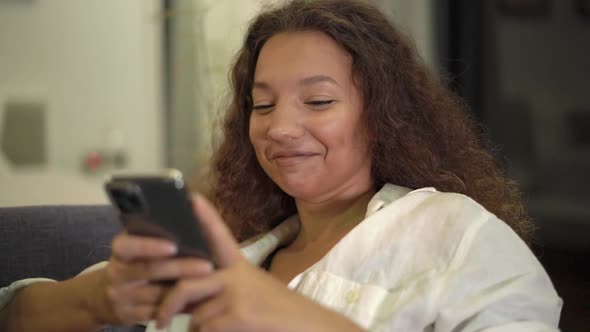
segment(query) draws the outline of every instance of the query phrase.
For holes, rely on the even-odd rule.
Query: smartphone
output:
[[[173,241],[178,247],[178,256],[194,256],[212,261],[212,257],[206,238],[201,229],[200,224],[193,212],[192,201],[190,193],[186,186],[180,171],[172,169],[159,174],[145,175],[114,175],[105,183],[105,189],[112,204],[119,212],[121,221],[128,233],[141,236],[161,238]]]

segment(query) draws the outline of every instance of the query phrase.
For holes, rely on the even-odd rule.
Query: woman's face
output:
[[[362,96],[353,81],[351,56],[327,35],[319,32],[295,32],[277,34],[268,40],[262,48],[257,61],[252,92],[253,108],[250,119],[249,135],[259,163],[271,179],[284,191],[295,198],[315,202],[321,202],[351,192],[372,187],[371,160],[367,147],[365,126],[361,118],[363,107]]]

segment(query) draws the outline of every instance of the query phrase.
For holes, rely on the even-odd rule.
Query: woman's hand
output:
[[[177,250],[174,244],[168,241],[131,235],[123,233],[114,238],[112,245],[112,255],[98,282],[96,294],[99,294],[93,304],[94,313],[101,324],[109,324],[128,325],[153,318],[155,312],[167,289],[161,281],[203,277],[212,271],[211,264],[203,260],[192,258],[173,258]]]
[[[192,329],[200,332],[211,331],[354,331],[361,330],[349,320],[290,290],[268,273],[250,264],[242,257],[237,244],[214,207],[202,197],[196,197],[195,207],[216,259],[219,269],[207,277],[187,278],[180,281],[165,295],[156,317],[159,328],[168,325],[174,314],[190,309],[192,314],[191,325]]]

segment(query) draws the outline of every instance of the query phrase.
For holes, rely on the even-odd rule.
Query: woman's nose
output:
[[[279,142],[290,142],[304,136],[304,129],[301,123],[301,115],[295,108],[287,106],[281,106],[277,105],[274,111],[270,114],[271,118],[270,125],[268,129],[268,137],[272,140]]]

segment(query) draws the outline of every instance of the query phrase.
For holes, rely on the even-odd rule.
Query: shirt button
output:
[[[350,304],[357,302],[360,296],[360,292],[357,290],[351,290],[347,292],[345,297],[346,301]]]

